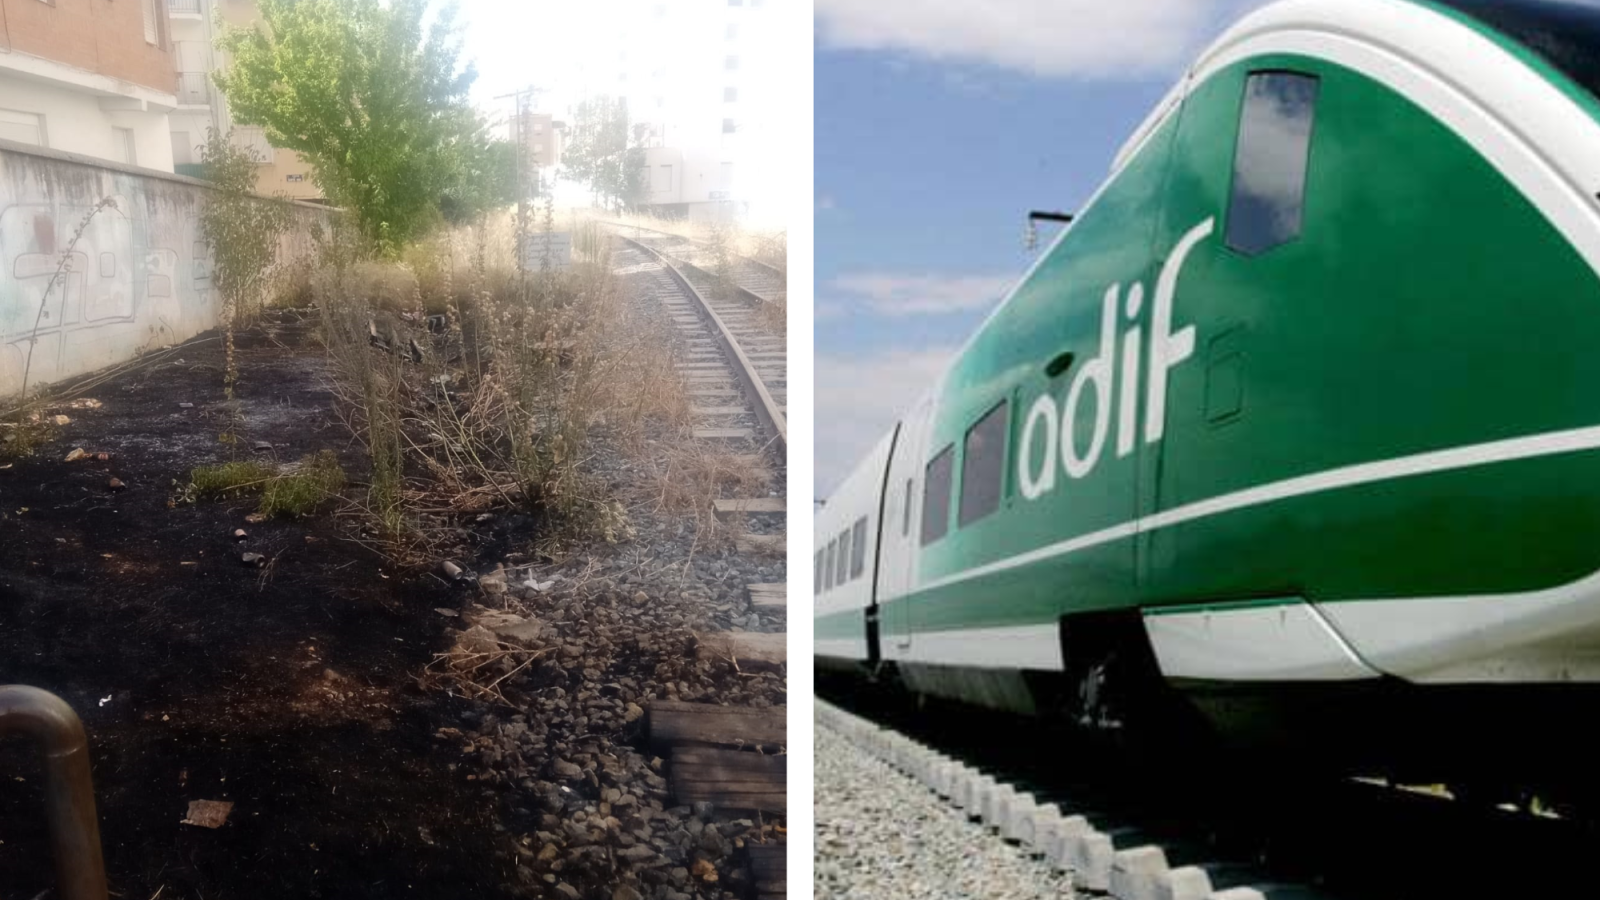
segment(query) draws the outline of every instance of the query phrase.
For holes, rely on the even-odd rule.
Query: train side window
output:
[[[852,544],[850,576],[852,580],[861,577],[864,571],[865,563],[867,532],[867,517],[862,517],[853,525],[851,545]]]
[[[825,590],[832,588],[834,584],[833,579],[835,555],[836,553],[836,541],[831,541],[826,548],[824,566],[824,580]]]
[[[1247,77],[1236,147],[1226,233],[1227,247],[1246,255],[1255,256],[1298,238],[1302,231],[1305,191],[1315,108],[1320,80],[1312,75],[1284,71],[1254,72]]]
[[[835,584],[844,585],[848,580],[848,573],[850,566],[851,553],[849,544],[850,538],[850,530],[846,529],[838,538],[839,551],[838,566],[835,575]]]
[[[814,594],[819,595],[823,592],[823,550],[818,550],[815,555],[814,566]]]
[[[904,508],[903,512],[902,535],[909,536],[909,532],[914,484],[913,479],[907,479],[905,483]]]
[[[1002,490],[1005,467],[1005,444],[1008,431],[1008,402],[1002,401],[983,416],[967,433],[964,446],[960,504],[958,521],[960,526],[964,527],[998,510]]]
[[[921,527],[921,544],[927,545],[943,537],[948,531],[953,468],[953,444],[943,449],[926,467]]]

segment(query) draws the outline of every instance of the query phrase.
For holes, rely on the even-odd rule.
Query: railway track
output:
[[[758,282],[771,290],[777,271],[754,261],[740,258],[735,272],[757,272],[750,279],[735,275],[740,284],[727,291],[715,275],[684,258],[696,245],[686,239],[654,231],[643,239],[625,234],[644,230],[608,222],[622,241],[660,264],[669,313],[687,350],[679,369],[691,381],[691,394],[697,398],[695,413],[707,423],[695,432],[702,439],[755,439],[755,435],[717,423],[744,411],[734,412],[732,384],[738,386],[751,413],[756,416],[780,457],[786,448],[787,357],[785,336],[770,325],[760,307],[777,301],[769,294],[760,293],[744,284]]]
[[[718,278],[714,273],[718,266],[718,250],[714,245],[674,234],[623,223],[601,220],[618,235],[670,258],[683,274],[690,278],[702,292],[714,292]],[[746,301],[757,304],[783,302],[786,298],[786,279],[784,273],[777,268],[760,261],[730,253],[725,255],[730,277]]]
[[[783,554],[786,549],[786,340],[761,314],[758,304],[770,301],[747,291],[717,290],[716,280],[647,242],[616,235],[622,245],[615,257],[624,267],[649,277],[654,287],[647,292],[662,304],[674,349],[675,366],[688,391],[692,421],[686,438],[719,454],[731,454],[749,466],[770,472],[770,489],[719,486],[730,494],[712,499],[716,517],[738,521],[735,540],[739,554]],[[661,742],[676,803],[687,806],[707,801],[719,808],[749,809],[753,815],[786,815],[786,756],[763,756],[757,749],[784,742],[782,710],[656,702],[648,714],[653,741]],[[781,666],[786,658],[786,633],[737,631],[701,635],[700,651],[731,657],[745,666]],[[780,900],[785,894],[784,845],[747,847],[755,894],[761,900]],[[786,583],[778,580],[745,585],[749,611],[766,627],[787,617]],[[701,722],[690,739],[678,747],[674,739],[657,734],[670,717]]]
[[[1274,773],[1188,763],[1186,747],[1175,746],[1157,760],[1068,743],[1062,731],[995,714],[965,714],[943,705],[888,711],[869,700],[850,711],[818,698],[817,722],[941,797],[953,815],[971,818],[1025,854],[1072,872],[1076,896],[1140,900],[1392,900],[1568,896],[1587,883],[1581,861],[1595,834],[1579,825],[1462,806],[1450,801],[1357,782],[1315,779],[1292,771],[1292,762]]]

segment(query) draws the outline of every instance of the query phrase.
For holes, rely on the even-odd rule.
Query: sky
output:
[[[815,0],[815,491],[823,499],[889,429],[901,411],[929,387],[961,344],[1035,258],[1024,244],[1029,210],[1073,211],[1099,187],[1117,150],[1208,41],[1262,0],[914,0]],[[1039,250],[1046,246],[1051,233],[1041,228]]]
[[[746,57],[739,71],[741,142],[735,188],[755,225],[768,229],[786,224],[792,193],[782,166],[764,165],[773,156],[788,162],[788,154],[781,149],[788,131],[781,116],[771,115],[772,104],[793,94],[792,86],[774,83],[785,71],[783,64],[805,52],[803,27],[810,0],[765,0],[762,9],[721,0],[456,0],[463,41],[463,58],[473,60],[478,72],[470,100],[493,121],[506,121],[515,110],[515,100],[507,95],[530,86],[538,89],[534,109],[564,118],[579,100],[618,89],[619,58],[631,58],[635,76],[641,76],[641,62],[665,44],[675,53],[721,62],[724,52]],[[728,114],[718,82],[702,94],[680,80],[672,82],[674,133],[682,136],[689,121],[705,122],[720,153],[721,119]],[[564,183],[556,188],[557,203],[585,203],[590,196],[586,186]],[[773,44],[787,38],[794,52],[770,52]],[[636,107],[630,112],[636,122],[649,113]],[[724,26],[737,21],[738,40]],[[644,93],[644,81],[637,77],[631,83]],[[693,67],[680,63],[672,67],[679,72]],[[689,95],[705,97],[700,104]],[[780,152],[767,151],[778,143]]]

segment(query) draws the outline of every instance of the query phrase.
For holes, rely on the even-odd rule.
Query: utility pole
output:
[[[518,200],[517,219],[517,264],[520,271],[523,267],[524,246],[529,230],[530,199],[540,190],[538,171],[538,155],[534,147],[529,120],[536,98],[545,91],[531,85],[511,94],[500,95],[493,99],[515,98],[516,111],[513,121],[514,158]]]

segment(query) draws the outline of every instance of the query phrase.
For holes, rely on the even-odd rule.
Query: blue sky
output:
[[[960,344],[1035,257],[1023,244],[1029,209],[1074,210],[1098,188],[1116,151],[1205,43],[1258,0],[995,0],[983,4],[952,0],[818,0],[815,74],[816,492],[826,495],[938,373]]]

